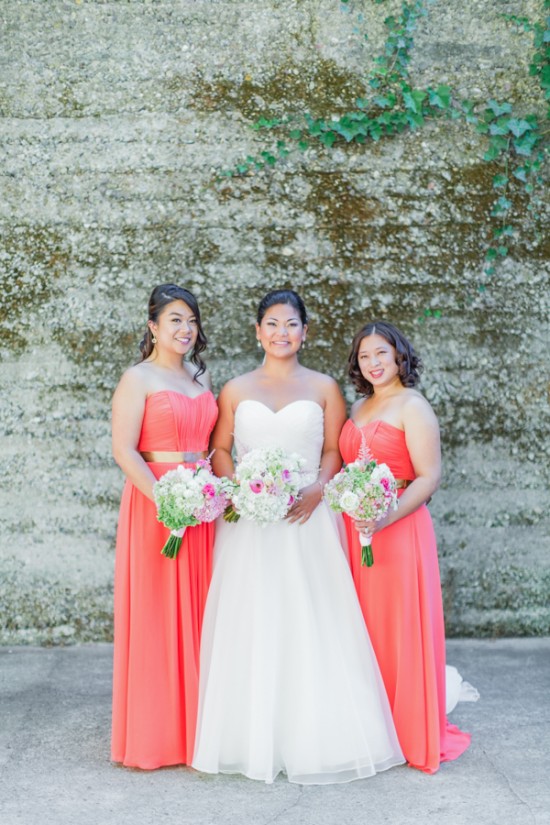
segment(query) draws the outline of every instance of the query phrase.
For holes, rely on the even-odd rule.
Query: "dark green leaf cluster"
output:
[[[543,183],[541,169],[547,150],[544,142],[545,132],[536,114],[517,114],[510,102],[491,99],[481,104],[468,100],[457,100],[449,86],[421,89],[410,84],[409,69],[414,32],[419,18],[426,15],[426,6],[433,0],[401,2],[401,13],[386,17],[385,24],[388,31],[383,53],[376,58],[367,78],[369,90],[365,96],[356,99],[356,108],[340,116],[315,118],[309,113],[293,118],[261,118],[251,127],[257,131],[287,128],[286,138],[302,151],[318,143],[329,149],[337,144],[362,144],[420,128],[429,120],[442,117],[465,121],[488,138],[483,160],[501,167],[491,181],[496,196],[489,214],[493,221],[492,238],[486,253],[484,275],[488,278],[495,274],[497,261],[506,257],[519,229],[512,221],[518,200],[529,198],[527,209],[537,218],[535,190]],[[537,78],[549,106],[548,115],[550,119],[550,15],[542,22],[506,13],[502,18],[533,36],[534,52],[529,69],[530,75]],[[289,154],[288,143],[280,138],[272,151],[262,151],[258,157],[250,157],[223,175],[245,175],[255,170],[274,165]],[[440,317],[440,310],[426,309],[421,320]],[[341,0],[342,6],[349,10],[350,0]],[[544,0],[544,10],[550,10],[550,0]],[[479,283],[479,291],[485,291],[485,283]],[[385,0],[374,0],[378,4]]]

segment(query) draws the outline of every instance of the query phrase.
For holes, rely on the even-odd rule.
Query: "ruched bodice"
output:
[[[240,402],[235,413],[235,431],[234,435],[238,458],[250,450],[258,448],[279,447],[288,453],[299,453],[305,460],[304,473],[317,475],[322,451],[324,436],[324,413],[322,407],[314,401],[303,399],[292,402],[275,412],[260,401],[249,399]]]
[[[210,435],[217,417],[217,405],[213,395],[209,390],[195,397],[189,397],[176,391],[162,390],[147,396],[138,448],[141,451],[178,451],[197,452],[207,450]]]
[[[350,463],[356,460],[360,451],[362,443],[367,447],[375,460],[379,463],[386,463],[396,479],[414,480],[416,476],[407,447],[404,431],[384,421],[378,420],[372,421],[360,428],[349,418],[342,430],[339,445],[344,462]]]

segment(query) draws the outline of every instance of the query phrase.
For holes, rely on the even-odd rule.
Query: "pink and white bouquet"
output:
[[[232,503],[224,517],[227,521],[235,521],[241,517],[265,525],[275,522],[284,518],[297,497],[301,486],[301,470],[305,463],[304,459],[296,453],[285,454],[283,449],[275,448],[255,448],[246,453],[236,467],[231,497]]]
[[[381,520],[390,509],[396,509],[397,505],[396,483],[395,478],[386,464],[378,464],[375,460],[358,460],[349,464],[325,485],[324,497],[332,510],[345,513],[355,520]],[[359,535],[362,548],[361,564],[372,567],[373,561],[371,537],[361,531]]]
[[[178,553],[186,527],[195,526],[203,522],[211,522],[224,512],[229,502],[229,491],[231,484],[228,479],[218,477],[213,474],[209,461],[205,459],[198,462],[196,468],[185,467],[180,465],[175,469],[167,472],[154,484],[153,492],[157,508],[157,519],[171,530],[171,535],[162,549],[161,553],[168,558],[175,558]]]

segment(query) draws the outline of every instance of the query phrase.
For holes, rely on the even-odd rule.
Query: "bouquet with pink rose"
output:
[[[345,513],[355,520],[381,520],[389,510],[397,507],[396,481],[388,466],[384,464],[378,464],[373,460],[360,459],[349,464],[325,485],[324,496],[331,509]],[[359,535],[362,548],[361,565],[372,566],[373,562],[371,537],[361,532]]]
[[[212,472],[210,462],[206,459],[198,462],[195,468],[180,466],[164,474],[154,485],[153,492],[158,511],[157,516],[158,520],[171,530],[171,535],[160,552],[168,558],[175,558],[179,551],[185,529],[189,526],[195,526],[200,523],[213,521],[224,512],[229,502],[229,492],[231,484],[228,479],[216,477]]]
[[[284,518],[297,497],[302,483],[301,471],[306,461],[297,454],[286,454],[281,448],[273,448],[256,448],[246,453],[236,467],[230,506],[226,510],[224,517],[227,521],[235,521],[241,517],[264,525],[272,523]]]

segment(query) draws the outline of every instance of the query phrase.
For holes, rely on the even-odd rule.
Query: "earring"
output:
[[[156,345],[157,341],[157,339],[153,332],[152,334],[152,338],[151,338],[153,345]]]
[[[260,350],[262,347],[261,341],[257,339],[257,346]]]
[[[306,348],[306,339],[304,339],[306,338],[302,339],[302,344],[301,348],[303,349]]]

